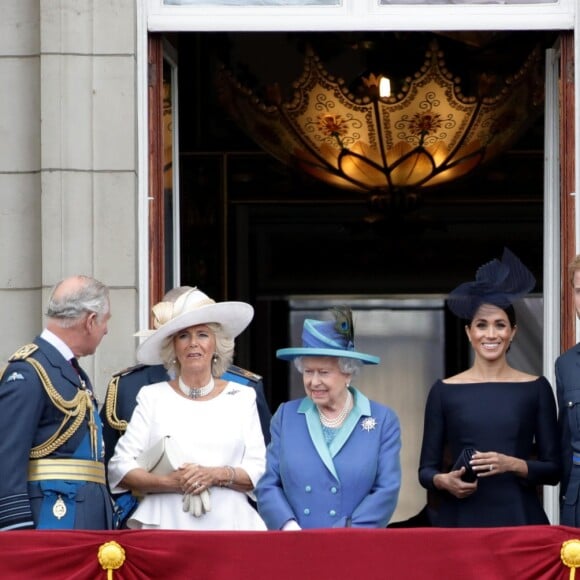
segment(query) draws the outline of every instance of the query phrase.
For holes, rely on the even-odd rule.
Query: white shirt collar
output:
[[[51,331],[45,328],[41,333],[40,337],[45,340],[58,350],[61,355],[68,361],[74,357],[74,354],[68,345],[61,339]]]

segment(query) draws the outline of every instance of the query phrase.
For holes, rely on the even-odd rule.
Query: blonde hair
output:
[[[570,282],[573,287],[574,285],[574,278],[576,271],[580,271],[580,254],[578,254],[571,260],[568,266],[568,273]]]
[[[213,377],[218,378],[227,370],[232,363],[234,354],[235,344],[234,340],[224,335],[222,327],[219,323],[208,323],[207,325],[215,338],[215,352],[212,360],[211,373]],[[163,340],[160,352],[163,364],[168,371],[179,374],[181,370],[180,365],[176,357],[174,345],[174,339],[176,335],[184,329],[181,329]]]

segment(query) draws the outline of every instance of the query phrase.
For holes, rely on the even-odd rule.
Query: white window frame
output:
[[[498,30],[508,29],[513,30],[554,29],[568,30],[574,27],[577,0],[560,0],[556,2],[519,4],[445,4],[380,5],[378,0],[341,0],[339,5],[271,6],[247,5],[243,6],[195,5],[165,5],[162,0],[146,0],[147,26],[150,31],[239,31],[318,30]]]
[[[180,188],[179,177],[180,173],[179,160],[179,127],[178,88],[178,63],[177,54],[174,48],[167,42],[163,42],[163,60],[168,63],[171,69],[171,77],[172,121],[172,232],[166,232],[166,236],[171,234],[173,251],[172,260],[172,266],[173,278],[171,281],[171,287],[178,287],[181,283],[181,262],[180,257],[181,253],[180,238]]]

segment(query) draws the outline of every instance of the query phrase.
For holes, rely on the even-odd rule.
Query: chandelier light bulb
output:
[[[382,98],[387,98],[391,96],[391,87],[389,78],[382,76],[380,77],[379,88],[379,97]]]

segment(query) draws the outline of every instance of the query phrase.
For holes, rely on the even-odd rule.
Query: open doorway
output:
[[[272,410],[293,394],[286,366],[275,363],[275,349],[291,344],[291,296],[308,294],[323,297],[339,294],[365,299],[385,299],[392,296],[443,295],[459,282],[472,276],[474,267],[500,254],[504,246],[511,247],[532,270],[538,281],[537,292],[542,293],[544,250],[544,117],[536,118],[513,147],[477,172],[438,191],[436,195],[424,196],[421,206],[392,218],[372,220],[365,199],[324,186],[280,163],[244,134],[218,102],[212,75],[237,41],[257,55],[270,54],[292,74],[279,49],[282,41],[304,42],[299,33],[179,33],[167,36],[176,50],[179,65],[180,205],[181,284],[197,285],[217,299],[232,298],[247,300],[256,306],[256,317],[250,330],[239,340],[237,362],[264,376],[267,395]],[[506,46],[533,38],[546,48],[553,45],[557,32],[511,32]],[[317,40],[330,46],[346,35],[316,33]],[[442,34],[441,42],[456,43],[459,35]],[[450,346],[444,348],[443,359],[454,356]],[[405,33],[411,42],[425,34]]]

